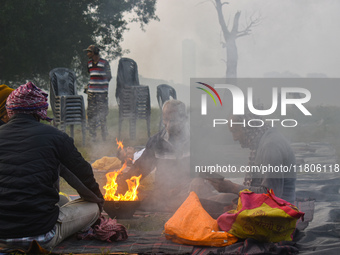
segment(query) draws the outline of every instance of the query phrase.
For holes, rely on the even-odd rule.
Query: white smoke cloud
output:
[[[272,71],[283,72],[287,70],[305,77],[307,73],[324,73],[329,77],[339,77],[338,70],[340,55],[338,48],[339,35],[337,31],[340,24],[338,13],[340,1],[326,0],[322,1],[308,0],[297,1],[291,0],[270,1],[260,0],[240,0],[236,1],[229,1],[229,5],[224,6],[225,19],[231,21],[236,11],[241,10],[240,27],[245,26],[252,15],[261,17],[261,23],[252,30],[252,35],[239,38],[237,42],[239,54],[239,77],[263,77],[264,73]],[[136,60],[139,65],[139,73],[145,77],[172,80],[176,82],[182,82],[182,40],[191,39],[196,42],[196,77],[223,77],[225,72],[225,64],[221,59],[225,59],[225,53],[220,43],[221,39],[221,30],[218,23],[216,11],[212,3],[208,1],[186,0],[163,0],[157,2],[157,13],[161,22],[152,21],[146,28],[146,32],[141,31],[136,24],[131,26],[131,30],[126,33],[123,46],[132,52],[126,56]]]

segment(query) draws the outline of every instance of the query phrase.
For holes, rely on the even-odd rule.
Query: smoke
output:
[[[339,77],[338,65],[340,58],[338,47],[340,36],[337,32],[340,22],[338,12],[340,5],[340,1],[328,0],[321,1],[311,0],[303,0],[299,1],[291,0],[272,1],[262,0],[241,0],[231,1],[224,7],[224,13],[227,23],[231,26],[233,17],[236,12],[241,10],[240,29],[244,28],[252,17],[260,17],[261,23],[252,29],[251,34],[237,39],[238,55],[238,74],[240,78],[248,77],[252,78],[263,77],[316,77]],[[189,84],[188,79],[182,77],[203,78],[225,77],[225,70],[226,52],[221,43],[223,40],[214,5],[208,1],[187,0],[189,1],[173,0],[171,1],[158,1],[156,14],[161,18],[159,22],[153,21],[145,27],[146,31],[141,31],[137,24],[130,25],[130,30],[124,34],[123,48],[131,50],[124,57],[132,58],[137,62],[141,84],[149,85],[150,89],[152,106],[157,106],[156,89],[157,85],[167,83],[175,88],[179,99],[189,106],[190,102]],[[291,130],[284,133],[289,139],[310,142],[314,139],[322,139],[331,140],[336,131],[332,129],[339,119],[332,109],[332,105],[337,105],[337,93],[324,93],[324,87],[318,85],[312,90],[313,117],[323,116],[323,120],[314,118],[312,123],[306,122],[299,132]],[[230,149],[226,154],[226,160],[234,160],[235,164],[239,165],[247,163],[248,150],[242,150],[238,143],[233,143],[230,134],[226,129],[225,136],[230,145]],[[110,83],[109,99],[111,107],[116,106],[115,94],[115,76]],[[192,42],[194,50],[188,55],[183,46],[183,42],[188,40]],[[112,76],[117,74],[118,60],[111,62]],[[205,150],[211,153],[219,148],[207,142]],[[316,109],[317,105],[330,104],[331,108]],[[100,146],[94,149],[94,153],[107,149]],[[339,141],[333,140],[338,145]],[[169,172],[174,170],[169,168]],[[326,88],[332,90],[335,88]]]
[[[261,23],[252,29],[251,34],[237,39],[239,57],[238,66],[238,77],[263,77],[265,73],[289,71],[305,78],[308,73],[320,73],[330,77],[339,77],[338,64],[340,57],[338,49],[339,33],[335,33],[340,25],[340,19],[337,12],[340,6],[340,2],[331,0],[319,1],[311,0],[305,1],[283,0],[274,2],[262,0],[255,1],[247,0],[229,2],[224,8],[225,19],[231,26],[233,17],[237,10],[241,11],[240,29],[244,28],[251,18],[260,17]],[[157,1],[157,15],[161,18],[159,22],[152,21],[143,33],[136,24],[130,25],[130,31],[125,32],[123,46],[131,51],[126,56],[134,59],[139,64],[139,74],[147,78],[166,80],[175,84],[182,84],[182,87],[178,86],[178,96],[187,91],[188,81],[183,81],[183,62],[184,64],[182,42],[188,39],[193,41],[195,45],[195,72],[194,77],[220,78],[225,76],[225,67],[226,53],[221,43],[222,39],[221,30],[214,5],[209,1],[198,2],[194,0],[185,1],[174,0],[170,1]]]

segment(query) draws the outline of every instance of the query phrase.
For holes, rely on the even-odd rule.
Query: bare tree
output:
[[[218,20],[222,30],[223,36],[223,40],[222,44],[226,49],[226,60],[227,58],[226,64],[227,68],[226,69],[226,78],[237,78],[238,51],[237,50],[236,39],[243,36],[249,35],[251,31],[252,27],[256,26],[260,22],[260,18],[258,17],[254,19],[251,16],[250,20],[244,29],[239,30],[239,21],[241,13],[239,10],[234,16],[233,23],[230,30],[226,22],[223,13],[223,6],[229,4],[228,2],[221,2],[221,0],[214,0],[213,2],[217,11],[218,16]]]

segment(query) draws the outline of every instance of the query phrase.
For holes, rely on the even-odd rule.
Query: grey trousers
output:
[[[56,235],[46,244],[40,246],[48,250],[52,250],[58,244],[68,237],[82,230],[85,230],[96,222],[100,215],[100,211],[98,205],[95,203],[88,202],[82,199],[79,199],[68,202],[60,208],[59,216],[56,225]]]

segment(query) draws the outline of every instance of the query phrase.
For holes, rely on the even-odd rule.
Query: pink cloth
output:
[[[77,234],[78,239],[96,239],[108,242],[117,241],[123,241],[127,239],[128,237],[126,227],[121,224],[117,223],[117,219],[105,218],[104,216],[100,216],[100,217],[96,223],[93,227],[84,232],[80,233]]]

